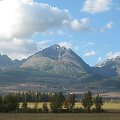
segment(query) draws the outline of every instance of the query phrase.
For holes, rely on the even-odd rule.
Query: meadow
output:
[[[106,102],[105,104],[104,102],[103,109],[107,112],[120,112],[120,103],[116,103]],[[76,102],[78,103],[75,103],[75,108],[79,108],[83,107],[81,103],[80,102]],[[34,102],[28,102],[28,106],[29,108],[33,108],[35,104]],[[39,102],[38,105],[39,108],[42,108],[43,102]],[[49,104],[50,104],[48,101],[47,105],[48,103],[48,107],[49,109]],[[20,108],[22,104],[23,103],[20,103]],[[94,106],[93,105],[93,107],[94,107]]]
[[[42,114],[44,113],[34,114],[11,114],[7,113],[5,114],[0,114],[0,120],[89,120],[87,119],[92,120],[120,120],[120,115],[119,113],[115,113],[111,114],[110,113],[94,114],[93,113],[89,114],[84,113],[74,114],[56,114],[50,113],[44,114],[46,113]]]

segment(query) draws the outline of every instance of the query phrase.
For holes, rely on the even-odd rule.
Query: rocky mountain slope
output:
[[[70,49],[64,48],[66,47],[61,47],[57,44],[52,46],[51,46],[29,57],[20,67],[20,68],[35,69],[36,69],[49,72],[53,73],[64,74],[78,74],[82,73],[81,74],[85,73],[90,72],[90,66],[85,63],[77,54]]]

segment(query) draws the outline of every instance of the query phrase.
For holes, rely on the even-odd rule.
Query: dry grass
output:
[[[108,111],[116,111],[120,112],[120,103],[106,103],[103,105],[103,109],[107,110]],[[76,102],[78,103],[75,103],[75,107],[78,108],[83,107],[81,103],[80,102]],[[28,105],[29,108],[33,108],[35,105],[35,103],[33,102],[29,102]],[[43,102],[39,102],[38,105],[39,108],[42,108]],[[49,102],[47,103],[48,105],[49,108],[49,104],[50,104]],[[22,104],[23,103],[20,103],[20,108]],[[93,105],[93,107],[94,107],[94,106]]]
[[[30,114],[32,113],[28,114],[14,114],[10,113],[12,114],[0,114],[0,120],[120,120],[120,114],[116,113],[112,114],[104,114],[106,113],[102,114],[80,114],[82,113],[76,114]]]

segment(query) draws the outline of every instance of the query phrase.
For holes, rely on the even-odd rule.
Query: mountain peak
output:
[[[13,60],[6,55],[5,54],[1,55],[3,54],[0,54],[0,68],[4,69],[2,68],[6,69],[5,68],[17,67],[19,66],[23,63],[23,59],[22,61],[17,60]]]
[[[55,44],[51,46],[46,49],[50,49],[48,48],[53,49],[57,49],[55,50],[59,49],[63,49],[61,50],[66,49],[68,49],[64,46],[62,46],[58,44]]]
[[[120,60],[120,56],[117,56],[113,58],[109,58],[95,65],[95,67],[103,67],[113,62],[119,62]]]
[[[55,72],[59,73],[63,72],[64,73],[80,73],[80,72],[84,73],[89,70],[90,67],[73,51],[57,44],[51,46],[47,48],[46,48],[39,52],[33,55],[26,60],[28,61],[25,61],[21,67],[26,68],[32,68],[37,69],[35,68],[42,70]]]
[[[47,48],[46,48],[39,52],[34,55],[38,56],[42,56],[50,58],[54,60],[58,60],[60,57],[61,56],[66,52],[68,51],[68,49],[64,47],[59,46],[61,45],[55,44],[51,46]]]
[[[55,44],[49,47],[50,48],[55,48],[53,49],[57,48],[60,48],[60,45],[59,44]]]

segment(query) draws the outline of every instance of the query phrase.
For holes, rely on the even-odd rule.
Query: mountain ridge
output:
[[[54,92],[59,91],[68,92],[73,91],[71,92],[78,91],[86,91],[90,90],[96,92],[115,91],[119,91],[120,89],[120,78],[118,74],[116,74],[116,69],[111,69],[111,66],[106,68],[92,67],[91,67],[86,63],[73,51],[64,47],[58,46],[60,45],[54,44],[56,45],[51,46],[40,51],[34,54],[29,57],[16,67],[9,67],[9,69],[0,70],[0,91],[6,92],[15,91],[28,91],[28,90],[48,92],[49,91]],[[115,64],[115,67],[120,68],[119,59],[117,59],[117,64],[114,60]]]
[[[103,74],[109,74],[109,76],[120,76],[120,56],[117,56],[117,57],[109,59],[108,59],[104,61],[99,64],[96,65],[96,66],[99,70],[100,71],[104,71]]]
[[[54,45],[44,49],[43,50],[36,53],[28,58],[20,67],[21,68],[42,69],[48,71],[60,72],[61,74],[61,71],[65,73],[69,73],[74,72],[74,73],[78,71],[79,71],[78,73],[80,72],[79,69],[83,70],[83,72],[87,72],[90,68],[90,66],[83,61],[77,54],[70,49],[64,48],[66,47],[61,47],[57,44]],[[69,68],[69,69],[65,69],[68,68]],[[71,68],[71,71],[70,69]]]
[[[0,67],[1,69],[5,69],[15,67],[19,67],[25,60],[26,59],[20,60],[16,60],[18,59],[13,60],[6,55],[1,55],[0,53]]]

